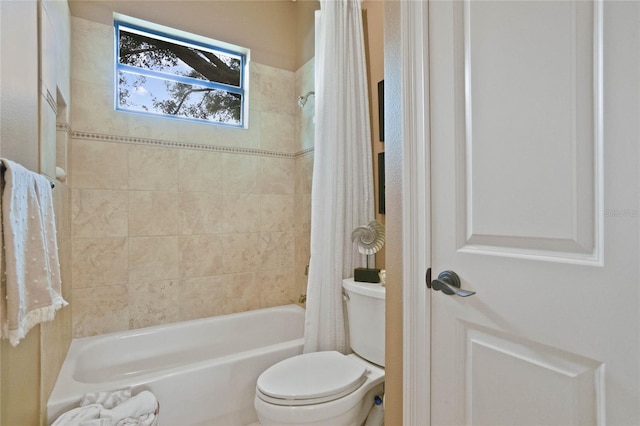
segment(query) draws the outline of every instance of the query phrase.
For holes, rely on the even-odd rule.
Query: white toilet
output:
[[[354,282],[352,277],[342,281],[346,300],[351,348],[355,353],[347,355],[334,351],[307,353],[283,360],[264,371],[258,379],[254,404],[260,422],[263,426],[278,425],[304,425],[359,426],[363,424],[374,402],[374,396],[383,394],[384,377],[385,287],[377,284]]]

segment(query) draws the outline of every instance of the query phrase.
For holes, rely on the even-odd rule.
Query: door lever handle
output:
[[[448,270],[440,273],[437,279],[430,281],[430,267],[427,273],[427,286],[437,291],[441,291],[448,295],[456,295],[462,297],[467,297],[475,294],[477,292],[460,289],[460,280],[458,275],[453,271]]]

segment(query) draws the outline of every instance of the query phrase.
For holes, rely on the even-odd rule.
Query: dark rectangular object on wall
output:
[[[378,155],[378,194],[379,208],[378,213],[385,214],[385,159],[384,152],[380,152]]]
[[[378,116],[379,122],[379,140],[384,143],[384,80],[381,80],[378,84],[378,112],[379,118]]]

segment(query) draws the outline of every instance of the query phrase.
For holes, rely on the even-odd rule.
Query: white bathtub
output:
[[[283,306],[102,335],[73,340],[47,405],[48,425],[62,413],[77,406],[84,393],[133,387],[133,395],[144,389],[155,393],[160,403],[159,426],[230,425],[245,425],[258,421],[253,406],[256,381],[261,372],[278,361],[302,353],[304,321],[304,310],[296,305]]]

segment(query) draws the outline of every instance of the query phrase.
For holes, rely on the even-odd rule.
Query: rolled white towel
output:
[[[63,414],[56,419],[52,426],[81,426],[100,417],[100,414],[103,408],[100,404],[91,404],[73,409]]]
[[[100,416],[102,418],[107,418],[111,419],[113,424],[117,424],[124,419],[136,419],[149,414],[154,414],[158,406],[158,401],[154,394],[148,391],[143,391],[109,410],[103,410]]]
[[[85,394],[80,403],[80,407],[92,404],[100,404],[106,409],[111,409],[131,398],[132,394],[132,389],[130,388],[120,389],[120,390],[105,392],[94,392]]]
[[[113,426],[112,423],[110,419],[98,418],[99,419],[95,419],[84,421],[78,426]]]
[[[89,393],[84,396],[79,407],[62,414],[51,426],[137,426],[148,426],[152,425],[156,417],[158,406],[158,401],[154,394],[148,391],[143,391],[131,398],[131,389],[124,389],[119,391]]]
[[[153,425],[156,418],[156,414],[147,414],[149,415],[144,415],[137,418],[127,418],[122,420],[118,422],[115,426],[149,426]]]

